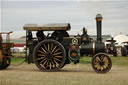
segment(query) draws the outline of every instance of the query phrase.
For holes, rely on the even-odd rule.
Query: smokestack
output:
[[[97,30],[97,42],[102,42],[102,33],[101,35],[102,31],[102,15],[101,14],[97,14],[96,16],[96,20]]]

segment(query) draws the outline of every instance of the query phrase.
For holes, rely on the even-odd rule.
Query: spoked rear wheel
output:
[[[66,53],[64,47],[59,42],[54,40],[48,39],[49,40],[45,40],[41,42],[35,47],[33,56],[34,60],[35,63],[38,68],[43,71],[56,71],[60,69],[64,65],[66,57]]]
[[[96,55],[92,57],[92,66],[94,70],[98,73],[105,73],[109,71],[110,71],[111,67],[112,67],[112,63],[111,59],[107,54],[103,53],[100,53],[96,54]]]
[[[9,58],[3,58],[3,60],[4,61],[0,62],[0,69],[5,69],[10,65],[11,61],[11,59]]]

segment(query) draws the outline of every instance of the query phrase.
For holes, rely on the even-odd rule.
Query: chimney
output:
[[[97,14],[96,16],[96,20],[97,30],[97,42],[102,42],[102,33],[101,35],[102,31],[102,15],[101,14]]]

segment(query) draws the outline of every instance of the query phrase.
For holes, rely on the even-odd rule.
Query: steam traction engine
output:
[[[111,37],[111,40],[107,40],[105,41],[109,43],[110,44],[106,44],[106,48],[108,49],[106,49],[108,54],[113,54],[113,56],[118,56],[117,51],[117,49],[115,45],[116,40],[113,39],[113,37]]]
[[[10,48],[13,47],[13,43],[10,43],[10,33],[13,33],[11,32],[0,32],[0,69],[5,69],[10,65],[11,61],[11,53]],[[3,42],[2,37],[3,34],[6,34],[6,42]]]
[[[43,71],[56,71],[65,66],[65,65],[70,63],[71,61],[75,63],[75,64],[78,63],[81,55],[91,54],[95,55],[92,58],[92,66],[95,71],[99,73],[104,73],[108,72],[111,68],[112,66],[112,62],[110,58],[106,53],[105,55],[105,46],[103,42],[102,43],[101,27],[102,21],[102,17],[99,13],[96,17],[97,29],[97,41],[94,41],[90,40],[89,36],[87,33],[86,29],[83,29],[83,35],[82,33],[81,37],[69,37],[69,35],[66,30],[70,30],[70,25],[69,23],[65,24],[47,24],[43,25],[31,24],[27,24],[24,26],[24,30],[26,30],[26,47],[27,45],[26,51],[30,51],[26,53],[27,58],[27,62],[29,63],[33,63],[34,62],[39,69]],[[47,36],[44,33],[44,31],[54,31],[50,34],[49,32]],[[36,31],[36,38],[33,37],[33,31]]]

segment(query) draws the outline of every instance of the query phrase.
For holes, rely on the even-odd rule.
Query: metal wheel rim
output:
[[[106,72],[110,71],[111,67],[112,67],[112,63],[111,59],[107,54],[103,53],[99,53],[95,55],[92,59],[92,66],[94,70],[98,73],[108,73]]]
[[[34,61],[35,63],[38,68],[43,71],[56,71],[60,69],[64,64],[65,63],[66,55],[64,47],[57,41],[48,39],[49,40],[45,40],[41,42],[35,47],[34,52],[34,57],[33,55]],[[52,57],[47,56],[50,54],[48,52],[52,53],[49,55]]]

